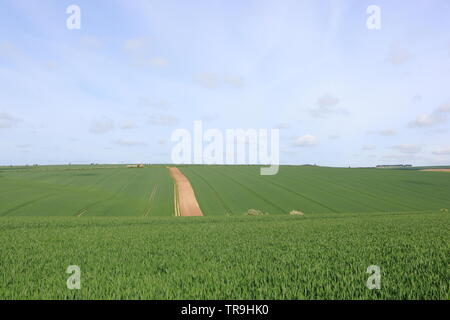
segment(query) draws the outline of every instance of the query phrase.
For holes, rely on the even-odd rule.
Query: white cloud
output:
[[[284,122],[280,123],[275,126],[275,129],[287,129],[291,127],[290,123]]]
[[[131,121],[126,121],[128,122],[124,122],[121,126],[121,130],[122,129],[126,130],[138,128],[137,127],[135,123]]]
[[[433,151],[432,153],[436,155],[450,155],[450,148],[444,148],[442,149],[438,149]]]
[[[97,134],[101,134],[114,130],[115,128],[114,122],[108,119],[102,119],[104,120],[94,121],[91,125],[90,131],[93,133]]]
[[[229,75],[224,77],[224,83],[237,88],[240,88],[244,86],[244,81],[242,77],[238,76]]]
[[[80,40],[82,46],[93,49],[99,49],[101,48],[103,44],[102,43],[97,37],[93,36],[83,36]]]
[[[442,104],[438,107],[437,111],[442,113],[446,113],[450,112],[450,103],[444,103],[446,104]]]
[[[336,134],[331,134],[327,137],[331,140],[335,140],[340,138],[340,135]]]
[[[29,144],[19,144],[15,146],[18,148],[25,149],[26,149],[32,146]]]
[[[376,148],[376,146],[374,145],[367,144],[362,146],[362,150],[375,150]]]
[[[194,80],[201,85],[207,88],[213,89],[218,87],[220,83],[220,80],[218,75],[214,73],[200,73],[195,75],[194,76]]]
[[[147,42],[148,41],[144,38],[136,38],[132,39],[129,39],[124,42],[124,50],[128,52],[134,52],[138,51],[142,49],[146,46]]]
[[[15,127],[20,120],[17,118],[16,118],[5,112],[0,112],[0,129],[5,129]]]
[[[146,38],[134,38],[125,40],[123,46],[124,51],[129,54],[130,61],[133,66],[140,68],[152,67],[156,67],[163,68],[169,66],[169,59],[162,57],[149,57],[148,55],[151,50],[149,45],[150,41]]]
[[[431,126],[438,123],[442,122],[442,118],[438,117],[436,117],[432,114],[422,114],[418,116],[414,121],[410,122],[409,126],[412,127],[424,127]]]
[[[169,62],[167,59],[163,58],[150,58],[146,57],[142,54],[138,53],[140,54],[136,54],[131,57],[131,61],[132,65],[138,68],[147,68],[152,67],[163,68],[168,66]]]
[[[214,114],[206,114],[201,117],[201,120],[205,122],[211,122],[219,119],[219,115],[216,113],[212,113]]]
[[[411,144],[399,144],[401,145],[397,145],[390,147],[393,149],[398,151],[402,153],[409,154],[415,154],[419,153],[422,149],[423,148],[419,145]]]
[[[52,71],[58,69],[58,65],[54,62],[50,61],[51,62],[47,62],[45,65],[45,68],[50,71]]]
[[[150,47],[150,41],[146,38],[135,38],[133,39],[129,39],[124,42],[123,47],[124,51],[129,54],[130,62],[133,66],[140,69],[143,68],[155,67],[162,68],[169,66],[169,60],[164,57],[149,57],[149,53],[152,51]]]
[[[315,117],[324,117],[335,114],[339,114],[344,115],[348,114],[348,111],[342,108],[337,108],[338,103],[339,105],[340,100],[337,98],[329,94],[325,94],[318,98],[318,99],[316,103],[316,107],[310,110],[311,115]]]
[[[317,138],[312,135],[308,134],[307,135],[301,136],[296,138],[293,144],[294,146],[303,147],[307,147],[314,146],[318,144],[318,142]]]
[[[152,99],[148,97],[140,97],[138,100],[138,104],[139,106],[156,108],[157,109],[166,109],[169,107],[169,103],[167,100],[163,99]]]
[[[237,75],[227,75],[223,77],[215,73],[209,72],[199,73],[194,75],[194,81],[203,86],[210,89],[214,89],[219,87],[224,84],[236,88],[240,88],[244,86],[244,81],[242,77]]]
[[[387,130],[383,130],[379,131],[379,134],[383,136],[392,136],[397,134],[397,131],[392,129],[385,129]]]
[[[403,162],[409,162],[414,160],[418,160],[421,159],[415,156],[417,155],[411,154],[387,154],[380,157],[380,161],[392,162],[393,161],[396,163],[394,164],[399,164]]]
[[[428,127],[447,122],[448,118],[448,113],[450,113],[450,103],[446,103],[441,105],[431,113],[429,114],[422,114],[418,116],[415,120],[409,123],[409,127],[413,128]]]
[[[146,143],[138,141],[128,140],[118,139],[120,140],[115,140],[114,143],[121,146],[131,147],[136,146],[145,146],[146,144]]]
[[[176,117],[171,115],[161,114],[154,114],[149,117],[149,123],[154,124],[152,125],[170,126],[177,125],[179,121],[180,120]]]
[[[339,99],[329,94],[325,94],[320,97],[319,97],[317,101],[317,105],[321,107],[331,107],[335,106],[339,103]]]
[[[392,46],[394,47],[391,47],[387,57],[386,60],[389,63],[393,65],[398,65],[402,64],[406,62],[412,58],[412,56],[406,49],[396,46]]]
[[[168,66],[169,62],[168,60],[164,58],[159,57],[157,58],[151,58],[150,60],[150,64],[153,66],[160,67],[164,67]]]
[[[4,41],[0,43],[0,57],[2,56],[10,58],[16,58],[20,56],[20,52],[18,48],[12,43],[8,41]]]
[[[397,134],[397,131],[392,129],[383,129],[385,130],[371,131],[366,132],[369,134],[375,134],[385,136],[392,136]]]
[[[412,98],[413,102],[418,102],[422,101],[422,96],[419,94],[417,94]]]

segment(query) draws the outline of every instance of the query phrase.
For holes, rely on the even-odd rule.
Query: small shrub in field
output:
[[[289,215],[304,216],[304,213],[300,211],[294,210],[293,210],[289,212]]]

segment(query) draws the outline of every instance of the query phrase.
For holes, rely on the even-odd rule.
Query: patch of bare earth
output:
[[[423,169],[419,171],[427,171],[442,172],[450,172],[450,169]]]
[[[174,167],[168,167],[171,175],[175,183],[175,207],[176,215],[185,216],[203,216],[202,212],[197,201],[194,191],[189,181],[181,172],[178,168]]]

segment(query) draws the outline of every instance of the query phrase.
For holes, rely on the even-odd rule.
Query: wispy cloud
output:
[[[45,63],[45,68],[50,71],[53,71],[58,69],[58,64],[52,61]]]
[[[150,49],[150,43],[149,39],[145,38],[132,38],[124,41],[123,46],[124,51],[128,53],[132,64],[138,67],[157,67],[161,68],[169,66],[169,60],[164,57],[149,57],[152,52]]]
[[[137,67],[145,68],[152,67],[163,68],[168,66],[169,65],[169,61],[168,59],[159,57],[160,58],[149,58],[142,55],[134,56],[132,59],[132,64]]]
[[[157,109],[167,109],[170,105],[168,101],[164,99],[154,99],[147,97],[139,97],[138,101],[138,105],[144,107],[149,107]]]
[[[397,131],[393,129],[382,129],[384,130],[369,131],[366,133],[371,134],[375,134],[383,136],[393,136],[397,134]]]
[[[392,129],[384,129],[386,130],[382,130],[378,132],[380,135],[385,136],[392,136],[397,134],[397,131]]]
[[[29,144],[17,144],[16,147],[19,148],[23,149],[27,149],[32,146]]]
[[[129,39],[125,40],[123,47],[125,51],[132,53],[134,53],[145,48],[146,47],[148,42],[147,39],[143,38],[132,38],[134,39]]]
[[[12,42],[8,41],[2,41],[4,42],[0,42],[0,57],[15,58],[16,58],[20,55],[20,51]]]
[[[90,132],[97,134],[101,134],[112,131],[115,129],[115,126],[113,121],[105,118],[106,119],[95,121],[91,124]]]
[[[318,140],[315,136],[308,134],[306,135],[305,135],[295,138],[293,145],[297,147],[310,147],[318,145]]]
[[[218,114],[217,113],[214,113],[210,114],[206,114],[201,117],[201,120],[205,122],[211,122],[219,119],[220,118]]]
[[[417,128],[428,127],[440,124],[447,122],[448,118],[448,114],[450,113],[450,103],[446,103],[441,105],[435,110],[428,114],[422,114],[418,116],[415,120],[410,122],[408,125],[411,128]]]
[[[348,111],[343,108],[338,108],[337,105],[341,102],[338,98],[330,94],[324,94],[318,98],[314,108],[310,109],[310,112],[313,117],[317,117],[321,118],[326,117],[332,115],[347,115]]]
[[[410,60],[412,57],[408,50],[399,46],[392,46],[386,58],[387,62],[393,65],[399,65],[404,63]]]
[[[199,84],[207,88],[213,89],[218,87],[220,83],[220,81],[218,75],[214,73],[200,73],[195,75],[194,76],[194,80]]]
[[[423,98],[422,97],[420,94],[415,94],[417,95],[414,95],[412,99],[414,103],[415,102],[419,102],[422,101]]]
[[[287,122],[281,122],[283,123],[278,123],[275,127],[275,129],[287,129],[291,127],[291,124]]]
[[[98,49],[102,48],[103,44],[100,40],[100,39],[94,36],[83,36],[82,38],[81,36],[80,42],[82,46],[91,49]]]
[[[149,62],[152,66],[161,67],[167,67],[169,63],[168,59],[159,57],[157,58],[151,58],[149,61]]]
[[[375,150],[376,148],[376,146],[371,144],[367,144],[362,146],[362,150],[368,151],[369,150]]]
[[[402,162],[408,162],[420,159],[419,157],[418,157],[414,154],[385,154],[387,155],[383,155],[380,157],[380,161],[387,162],[391,162],[395,161],[396,163],[394,164],[399,164]]]
[[[128,122],[121,123],[123,124],[119,127],[124,130],[128,130],[137,128],[137,126],[134,122],[130,121],[126,121]]]
[[[194,75],[194,81],[204,87],[211,89],[215,89],[223,85],[227,85],[236,88],[240,88],[244,86],[244,81],[242,77],[237,75],[232,75],[220,76],[219,74],[211,72],[204,72],[202,73],[198,73]]]
[[[228,75],[224,77],[224,83],[231,86],[236,88],[240,88],[244,86],[244,81],[242,77],[240,76],[232,75]]]
[[[438,149],[433,151],[432,153],[435,155],[450,155],[450,147],[448,148]]]
[[[15,127],[19,122],[21,120],[15,117],[14,117],[8,113],[4,112],[0,112],[0,129],[5,129]]]
[[[153,125],[166,126],[173,126],[178,124],[179,123],[179,119],[176,117],[172,115],[162,114],[154,114],[149,117],[149,123]]]
[[[422,146],[414,144],[399,144],[401,145],[396,145],[391,147],[391,148],[400,152],[400,153],[411,154],[416,154],[422,151]]]
[[[147,144],[143,142],[139,141],[129,140],[118,139],[118,140],[113,141],[116,145],[128,147],[141,146],[146,146]]]

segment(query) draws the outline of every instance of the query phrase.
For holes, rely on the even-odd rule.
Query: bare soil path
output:
[[[178,168],[174,167],[168,167],[168,168],[175,183],[175,215],[186,216],[203,216],[202,212],[197,201],[194,191],[189,181],[181,172]]]
[[[423,169],[419,171],[428,171],[443,172],[450,172],[450,169]]]

